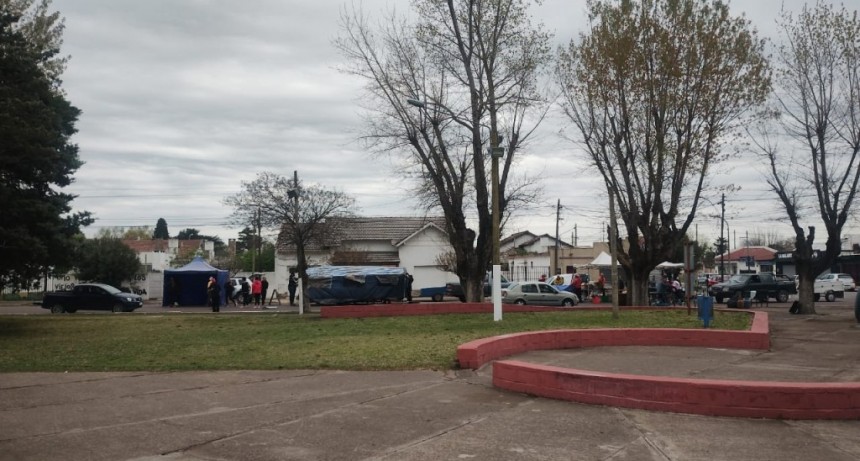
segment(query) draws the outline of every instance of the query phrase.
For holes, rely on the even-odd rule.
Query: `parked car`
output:
[[[755,291],[755,298],[765,300],[769,298],[774,298],[781,303],[787,302],[789,294],[797,294],[797,289],[793,280],[785,276],[777,276],[771,273],[760,273],[756,274],[735,274],[726,282],[715,284],[709,288],[709,295],[715,297],[717,303],[721,303],[725,300],[745,296]]]
[[[84,283],[75,285],[71,291],[59,291],[46,294],[41,303],[41,307],[49,310],[53,313],[73,313],[79,310],[111,310],[115,312],[130,312],[142,306],[143,301],[140,295],[124,292],[110,285],[97,283]]]
[[[503,297],[502,302],[507,304],[532,305],[573,306],[578,303],[578,299],[575,294],[565,291],[559,291],[554,287],[546,283],[537,281],[530,281],[526,282],[515,282],[508,286]]]
[[[445,296],[450,296],[458,298],[461,302],[465,302],[465,295],[461,285],[459,282],[448,282],[445,287]],[[491,288],[490,281],[491,275],[488,271],[483,282],[483,294],[486,298],[491,295]],[[509,286],[510,282],[504,275],[500,275],[500,285],[503,290]]]
[[[725,282],[731,279],[731,275],[725,274],[721,276],[718,274],[710,274],[707,280],[707,286],[710,287],[719,283]]]
[[[697,276],[696,281],[699,286],[703,286],[709,282],[712,278],[716,278],[720,274],[712,273],[701,273]]]
[[[829,273],[820,275],[816,280],[829,280],[838,281],[842,283],[845,291],[856,291],[856,286],[855,281],[851,275],[846,273]]]
[[[831,302],[835,301],[836,298],[844,298],[844,293],[845,287],[841,280],[823,275],[815,279],[814,284],[814,300],[817,301],[823,296],[826,301]]]

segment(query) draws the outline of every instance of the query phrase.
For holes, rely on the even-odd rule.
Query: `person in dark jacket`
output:
[[[227,280],[224,285],[225,301],[225,307],[232,301],[234,307],[237,306],[234,293],[233,294],[234,289],[232,280]]]
[[[250,292],[250,285],[246,278],[243,277],[241,282],[240,289],[240,294],[243,306],[247,306],[250,302],[251,295]]]
[[[261,294],[261,302],[264,307],[266,304],[266,298],[269,285],[269,283],[266,278],[267,277],[263,276],[261,282],[262,289]]]
[[[413,287],[412,289],[414,278],[411,274],[407,273],[406,276],[406,294],[405,292],[407,302],[412,302],[412,293]]]
[[[297,274],[295,269],[290,269],[289,277],[288,282],[288,287],[290,302],[290,306],[295,306],[295,299],[298,282]]]
[[[220,293],[221,289],[215,278],[216,277],[210,277],[207,287],[207,292],[209,300],[209,303],[212,309],[212,312],[220,312]]]

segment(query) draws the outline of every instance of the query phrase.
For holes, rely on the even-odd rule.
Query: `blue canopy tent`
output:
[[[195,257],[189,264],[177,269],[169,269],[164,271],[163,299],[162,306],[167,306],[177,304],[181,306],[204,306],[208,304],[207,286],[209,277],[214,277],[221,288],[221,304],[225,304],[226,295],[223,288],[225,283],[229,280],[229,271],[217,269],[209,264],[200,257]]]
[[[399,267],[361,266],[320,266],[307,269],[308,279],[307,295],[309,300],[321,304],[336,304],[367,303],[402,300],[406,297],[407,277],[406,269]]]

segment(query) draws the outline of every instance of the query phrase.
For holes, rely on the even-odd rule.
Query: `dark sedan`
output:
[[[79,310],[110,310],[114,312],[129,312],[143,306],[143,301],[140,295],[123,292],[110,285],[97,283],[85,283],[76,285],[71,291],[66,291],[47,293],[40,304],[42,308],[51,310],[52,313],[73,313]]]

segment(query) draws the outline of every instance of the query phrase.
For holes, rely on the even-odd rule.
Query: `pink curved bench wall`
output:
[[[503,360],[493,363],[493,384],[500,388],[532,395],[591,404],[717,416],[753,417],[793,419],[860,419],[860,383],[824,383],[744,381],[693,379],[606,373],[541,365],[512,360]],[[478,368],[490,361],[531,350],[559,349],[604,346],[689,346],[752,349],[769,349],[767,313],[755,312],[750,331],[666,329],[599,329],[542,331],[504,335],[473,341],[459,346],[457,354],[461,367]]]

